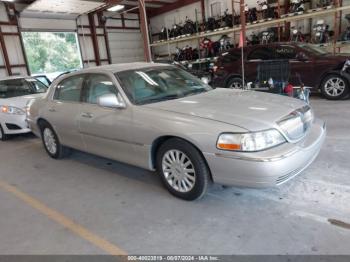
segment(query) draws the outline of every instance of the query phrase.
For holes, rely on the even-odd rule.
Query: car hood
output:
[[[20,108],[25,108],[27,104],[30,100],[42,97],[45,94],[41,93],[39,94],[35,94],[23,96],[8,98],[0,99],[0,105],[12,106]]]
[[[284,96],[254,91],[236,90],[219,88],[208,92],[173,100],[145,105],[145,107],[157,110],[161,110],[208,119],[234,125],[252,131],[256,131],[273,127],[276,122],[296,109],[303,107],[306,104],[300,100]]]

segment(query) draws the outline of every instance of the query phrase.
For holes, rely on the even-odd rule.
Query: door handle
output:
[[[93,116],[93,114],[92,113],[84,112],[86,113],[82,113],[81,116],[85,118],[92,118]]]
[[[56,109],[52,108],[49,108],[48,111],[51,112],[56,112]]]

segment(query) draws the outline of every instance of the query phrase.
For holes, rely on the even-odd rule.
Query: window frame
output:
[[[52,95],[52,100],[57,102],[66,103],[82,103],[82,98],[83,90],[85,85],[86,77],[87,74],[85,73],[79,73],[81,74],[77,74],[69,76],[59,81],[55,86],[54,91]],[[80,91],[79,101],[62,100],[56,97],[57,91],[58,93],[59,96],[60,90],[58,87],[60,85],[64,82],[72,78],[76,78],[74,77],[83,77],[82,85]]]

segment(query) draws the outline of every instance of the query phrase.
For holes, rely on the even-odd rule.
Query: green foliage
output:
[[[40,32],[23,32],[22,34],[29,66],[32,74],[43,73],[65,72],[74,69],[81,68],[81,60],[75,33],[62,33]]]

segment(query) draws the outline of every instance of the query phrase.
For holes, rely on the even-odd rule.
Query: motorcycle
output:
[[[260,43],[262,44],[266,44],[271,43],[276,41],[276,33],[274,29],[270,28],[265,31],[262,31],[260,34]]]
[[[221,18],[220,27],[224,28],[225,27],[233,27],[233,18],[232,14],[228,14],[228,9],[226,9],[223,16]]]
[[[222,52],[226,51],[232,48],[234,46],[231,44],[231,40],[227,35],[223,35],[219,41],[220,45],[219,51]]]
[[[181,33],[182,35],[193,34],[196,32],[196,24],[191,20],[187,17],[186,18],[185,23],[181,30]]]
[[[317,20],[316,24],[313,27],[314,32],[315,30],[314,43],[319,44],[327,43],[329,40],[330,36],[329,25],[325,24],[324,20]]]
[[[301,13],[305,11],[304,1],[302,0],[291,0],[290,5],[289,13]]]
[[[342,33],[341,37],[341,41],[350,41],[350,27],[349,25],[344,32]],[[345,19],[349,22],[348,23],[350,26],[350,14],[346,14],[348,15],[345,15]]]
[[[254,32],[253,31],[251,35],[250,36],[250,40],[248,37],[247,41],[247,45],[251,45],[250,46],[259,44],[260,42],[259,36]]]
[[[169,36],[169,38],[174,38],[180,36],[182,33],[182,27],[180,25],[176,24],[175,23],[170,31]]]
[[[325,8],[329,6],[332,6],[332,1],[330,0],[318,0],[320,1],[316,4],[317,6],[317,8]]]
[[[206,31],[213,31],[218,28],[220,27],[218,22],[215,18],[211,17],[209,17],[206,22],[205,27]]]
[[[246,21],[250,23],[254,23],[252,22],[257,21],[257,9],[255,8],[249,8],[247,4],[245,6],[245,11]]]
[[[205,58],[212,57],[214,52],[213,47],[213,43],[210,39],[206,38],[204,38],[200,44],[201,56],[203,58]]]
[[[291,30],[290,38],[290,42],[305,42],[305,38],[300,29],[301,28],[297,29],[296,27],[292,27]]]
[[[161,30],[160,34],[159,35],[159,40],[167,40],[168,36],[169,34],[170,36],[170,31],[165,27],[164,26]]]
[[[257,1],[258,5],[261,7],[262,15],[263,19],[268,20],[275,18],[277,18],[277,15],[273,7],[271,7],[265,0],[263,1]]]

